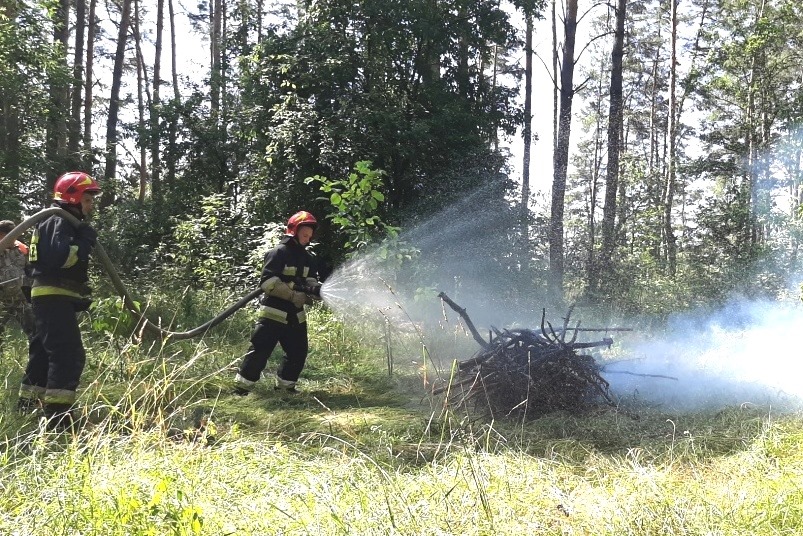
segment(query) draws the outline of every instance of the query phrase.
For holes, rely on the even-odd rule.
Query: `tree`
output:
[[[160,91],[162,82],[161,77],[161,63],[164,15],[164,0],[157,0],[156,26],[155,49],[153,66],[152,95],[149,118],[149,125],[151,156],[151,195],[154,206],[158,214],[162,200],[161,177],[161,138],[160,117]]]
[[[801,107],[797,94],[803,58],[799,52],[801,40],[798,24],[803,16],[800,4],[789,0],[771,3],[754,0],[742,2],[722,0],[717,13],[712,14],[712,26],[705,36],[705,40],[713,55],[709,69],[700,74],[701,84],[697,93],[699,105],[709,111],[708,130],[704,135],[704,153],[695,167],[696,174],[720,184],[722,194],[708,207],[706,223],[713,226],[721,219],[723,228],[730,229],[723,234],[709,228],[712,236],[728,236],[732,247],[719,240],[716,247],[723,254],[725,263],[735,262],[743,272],[745,263],[757,260],[778,228],[774,223],[771,192],[778,182],[778,175],[771,167],[771,156],[786,130],[796,123]],[[728,225],[727,221],[747,221],[740,229]]]
[[[668,143],[666,182],[663,207],[664,215],[664,224],[663,233],[666,255],[667,271],[670,276],[674,276],[676,272],[677,254],[677,248],[676,239],[673,228],[672,215],[676,186],[677,142],[677,53],[678,39],[677,35],[678,21],[678,6],[679,0],[670,0],[670,48],[669,85],[669,98],[668,131],[667,135]]]
[[[49,115],[51,104],[50,84],[69,77],[60,55],[64,52],[52,39],[53,27],[46,10],[37,3],[0,2],[0,172],[7,195],[0,196],[0,206],[4,214],[18,214],[24,206],[39,206],[48,187],[44,171],[48,166],[44,150],[50,120],[55,119],[55,114]]]
[[[223,4],[222,0],[210,0],[210,63],[211,67],[210,84],[210,104],[213,117],[217,117],[220,112],[221,104],[221,89],[224,73],[221,65],[221,61],[223,45],[223,34],[222,30],[223,20]]]
[[[76,11],[75,34],[75,46],[73,68],[73,78],[71,92],[71,106],[67,147],[70,169],[75,169],[81,166],[83,161],[80,155],[80,151],[82,128],[82,120],[81,107],[83,103],[84,87],[84,44],[86,25],[86,0],[75,0]]]
[[[521,235],[524,242],[524,249],[528,251],[529,225],[530,170],[530,155],[532,139],[532,89],[533,67],[533,15],[529,9],[525,9],[525,66],[524,124],[523,129],[522,185],[521,196]]]
[[[146,99],[144,94],[147,90],[148,83],[147,78],[147,70],[142,49],[142,35],[140,29],[141,12],[139,0],[134,0],[133,35],[136,53],[137,89],[137,144],[139,149],[138,178],[139,185],[137,198],[140,203],[144,202],[147,190],[148,180],[147,155],[148,144],[145,123],[145,107],[151,108],[150,97]]]
[[[59,174],[63,172],[63,167],[67,164],[65,160],[68,108],[68,67],[67,56],[69,33],[69,24],[70,4],[69,0],[59,0],[55,10],[53,22],[53,40],[57,47],[57,55],[56,59],[58,68],[52,71],[49,81],[50,104],[48,108],[48,122],[46,146],[46,156],[49,166],[47,177],[47,190],[51,191]]]
[[[488,84],[482,65],[488,65],[496,46],[504,51],[513,48],[515,36],[506,16],[493,2],[461,3],[463,17],[457,16],[444,6],[423,0],[411,4],[392,1],[374,4],[354,5],[333,1],[316,3],[314,11],[304,12],[290,34],[267,36],[258,49],[258,61],[247,66],[243,103],[257,114],[252,133],[256,147],[268,146],[265,162],[258,171],[260,197],[268,197],[286,210],[312,195],[309,188],[292,186],[302,175],[344,176],[356,160],[369,159],[388,173],[388,209],[401,213],[420,203],[444,202],[499,171],[499,154],[487,159],[489,134],[498,128],[508,134],[518,125],[522,114],[513,103],[514,91],[510,86]],[[483,177],[461,173],[461,168],[470,169],[481,162]],[[456,188],[455,180],[474,181]],[[466,92],[466,73],[470,83]]]
[[[88,25],[85,74],[84,78],[83,117],[83,160],[82,165],[83,169],[91,170],[93,161],[92,138],[93,83],[94,65],[95,37],[98,23],[95,12],[96,10],[96,0],[90,0],[88,20]]]
[[[560,104],[557,143],[554,158],[554,172],[552,188],[549,238],[550,250],[550,288],[553,293],[553,300],[560,301],[563,296],[563,286],[564,270],[563,227],[564,207],[572,115],[572,102],[575,90],[573,80],[575,63],[574,52],[577,22],[577,0],[567,0],[565,17],[563,23],[565,37],[560,75]]]
[[[108,116],[106,124],[106,158],[104,178],[107,183],[111,184],[116,175],[117,165],[118,117],[120,102],[120,89],[122,81],[124,60],[130,20],[132,0],[122,0],[121,13],[118,30],[117,45],[114,63]],[[114,196],[112,191],[102,197],[106,205],[110,204]]]
[[[618,0],[615,12],[615,26],[614,41],[611,54],[611,63],[607,141],[607,161],[605,187],[605,198],[601,228],[602,240],[602,245],[599,257],[599,273],[591,273],[591,292],[595,292],[599,278],[610,280],[611,261],[615,245],[615,222],[618,188],[618,182],[620,170],[619,159],[621,149],[621,137],[623,126],[623,75],[624,35],[626,15],[626,0]]]
[[[168,120],[169,121],[168,142],[167,174],[165,178],[166,186],[169,187],[174,183],[176,175],[176,165],[178,158],[177,142],[178,120],[178,108],[181,102],[181,97],[178,82],[176,30],[173,0],[168,0],[168,8],[170,28],[171,44],[171,86],[173,90],[173,97],[170,105],[171,113]],[[155,200],[159,204],[162,200],[161,189],[159,194]]]

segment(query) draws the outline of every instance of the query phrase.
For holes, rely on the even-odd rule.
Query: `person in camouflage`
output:
[[[19,324],[29,339],[35,334],[35,324],[32,310],[25,292],[30,286],[26,272],[26,263],[27,247],[21,242],[17,241],[0,253],[0,336],[9,322],[13,319]],[[0,241],[17,225],[12,221],[3,219],[0,223]]]

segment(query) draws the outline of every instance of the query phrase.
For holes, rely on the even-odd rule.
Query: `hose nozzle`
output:
[[[320,283],[312,285],[309,285],[305,283],[302,283],[294,285],[294,290],[304,293],[315,298],[320,299],[321,297],[320,291],[322,286]]]

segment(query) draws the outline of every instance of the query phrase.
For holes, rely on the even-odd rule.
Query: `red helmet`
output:
[[[81,203],[81,197],[85,192],[98,193],[101,191],[97,181],[87,174],[82,172],[68,172],[59,177],[55,183],[53,200],[65,203],[77,205]]]
[[[292,236],[296,234],[298,227],[303,226],[311,226],[314,230],[317,226],[317,220],[311,213],[304,211],[299,211],[289,218],[287,225],[286,234]]]

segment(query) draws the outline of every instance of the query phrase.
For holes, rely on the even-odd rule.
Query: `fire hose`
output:
[[[144,330],[161,337],[179,340],[187,339],[204,334],[264,292],[261,288],[255,289],[213,318],[205,323],[191,330],[180,332],[166,330],[149,320],[140,312],[138,307],[126,288],[110,259],[101,244],[97,241],[92,253],[97,257],[107,274],[110,278],[115,289],[122,299],[126,308],[138,318],[138,325]],[[0,242],[0,252],[13,245],[15,240],[27,230],[38,222],[53,215],[58,215],[76,226],[80,224],[80,220],[65,210],[57,207],[53,207],[42,210],[26,219],[7,234]]]

